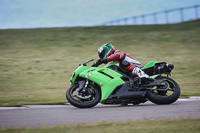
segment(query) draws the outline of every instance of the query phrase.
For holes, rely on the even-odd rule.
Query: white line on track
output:
[[[65,103],[65,105],[23,105],[20,107],[0,107],[0,110],[6,110],[21,109],[29,109],[44,108],[55,108],[66,107],[70,107],[72,106],[68,103]],[[192,97],[191,97],[187,99],[182,99],[182,98],[177,100],[176,102],[180,102],[191,101],[196,101],[200,100],[200,97],[194,96]],[[97,106],[120,106],[118,105],[103,105],[99,103]],[[151,104],[152,104],[152,103],[148,101],[148,102],[145,103]]]

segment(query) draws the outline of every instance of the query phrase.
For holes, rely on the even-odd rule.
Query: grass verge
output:
[[[98,123],[82,124],[66,126],[45,127],[35,128],[16,128],[4,129],[0,129],[1,133],[14,133],[12,132],[22,133],[26,132],[27,133],[36,133],[34,132],[41,133],[58,133],[62,132],[69,133],[86,133],[90,132],[95,133],[128,133],[132,132],[139,133],[162,133],[160,132],[167,133],[196,133],[200,132],[200,126],[199,128],[200,123],[200,119],[168,119],[166,120],[154,120],[126,122],[104,122]]]

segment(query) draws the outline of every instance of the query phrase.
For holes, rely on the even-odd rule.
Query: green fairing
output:
[[[70,80],[72,83],[72,85],[79,74],[79,77],[86,78],[87,74],[88,76],[90,81],[93,81],[98,84],[101,88],[101,103],[105,103],[105,101],[108,97],[113,91],[116,87],[120,85],[126,83],[120,78],[124,76],[108,68],[104,67],[105,68],[95,67],[91,67],[80,65],[75,71],[75,76],[70,79],[72,80]],[[103,74],[104,73],[105,73],[111,76],[112,77],[109,77]],[[108,65],[114,65],[113,63],[109,63]],[[91,74],[90,76],[88,75]]]
[[[155,66],[155,64],[166,63],[162,61],[151,61],[145,65],[142,69],[142,70],[145,69],[150,68]]]
[[[160,74],[156,75],[150,76],[150,78],[154,79],[162,74]]]
[[[92,67],[89,67],[81,65],[82,66],[79,66],[75,71],[74,70],[75,74],[73,77],[72,76],[70,80],[72,84],[74,84],[77,77],[81,72],[91,68]]]
[[[155,66],[157,64],[164,63],[166,62],[160,61],[151,61],[145,65],[142,69],[142,70],[150,68]],[[162,74],[156,74],[158,75],[153,75],[149,77],[153,79],[154,79]]]

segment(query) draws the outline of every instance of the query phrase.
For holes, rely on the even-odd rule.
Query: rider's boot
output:
[[[132,70],[132,73],[138,75],[138,77],[142,79],[143,78],[149,78],[149,77],[144,71],[143,72],[140,68],[136,67]]]
[[[132,71],[132,72],[134,75],[138,75],[138,77],[136,77],[133,79],[133,83],[130,83],[130,88],[132,88],[136,89],[142,84],[147,84],[148,83],[150,78],[149,77],[146,73],[139,68],[137,67],[135,67]]]
[[[139,68],[137,67],[135,67],[132,71],[132,73],[138,76],[137,78],[136,76],[133,80],[133,83],[130,83],[130,88],[133,88],[133,86],[136,85],[134,88],[136,89],[142,84],[146,84],[150,83],[148,82],[151,81],[151,80],[147,74]]]

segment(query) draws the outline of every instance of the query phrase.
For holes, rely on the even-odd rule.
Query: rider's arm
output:
[[[110,56],[106,58],[101,58],[97,60],[96,65],[98,66],[103,63],[105,63],[105,64],[111,61],[115,61],[119,59],[120,59],[120,55],[118,53],[114,53],[116,54],[113,54]]]
[[[124,52],[120,51],[116,51],[116,52],[108,57],[107,58],[108,63],[110,61],[114,61],[122,59],[124,55]]]
[[[97,66],[103,63],[105,63],[105,64],[111,61],[117,61],[124,58],[125,54],[124,52],[117,50],[115,53],[106,58],[101,58],[97,60],[96,64]]]

